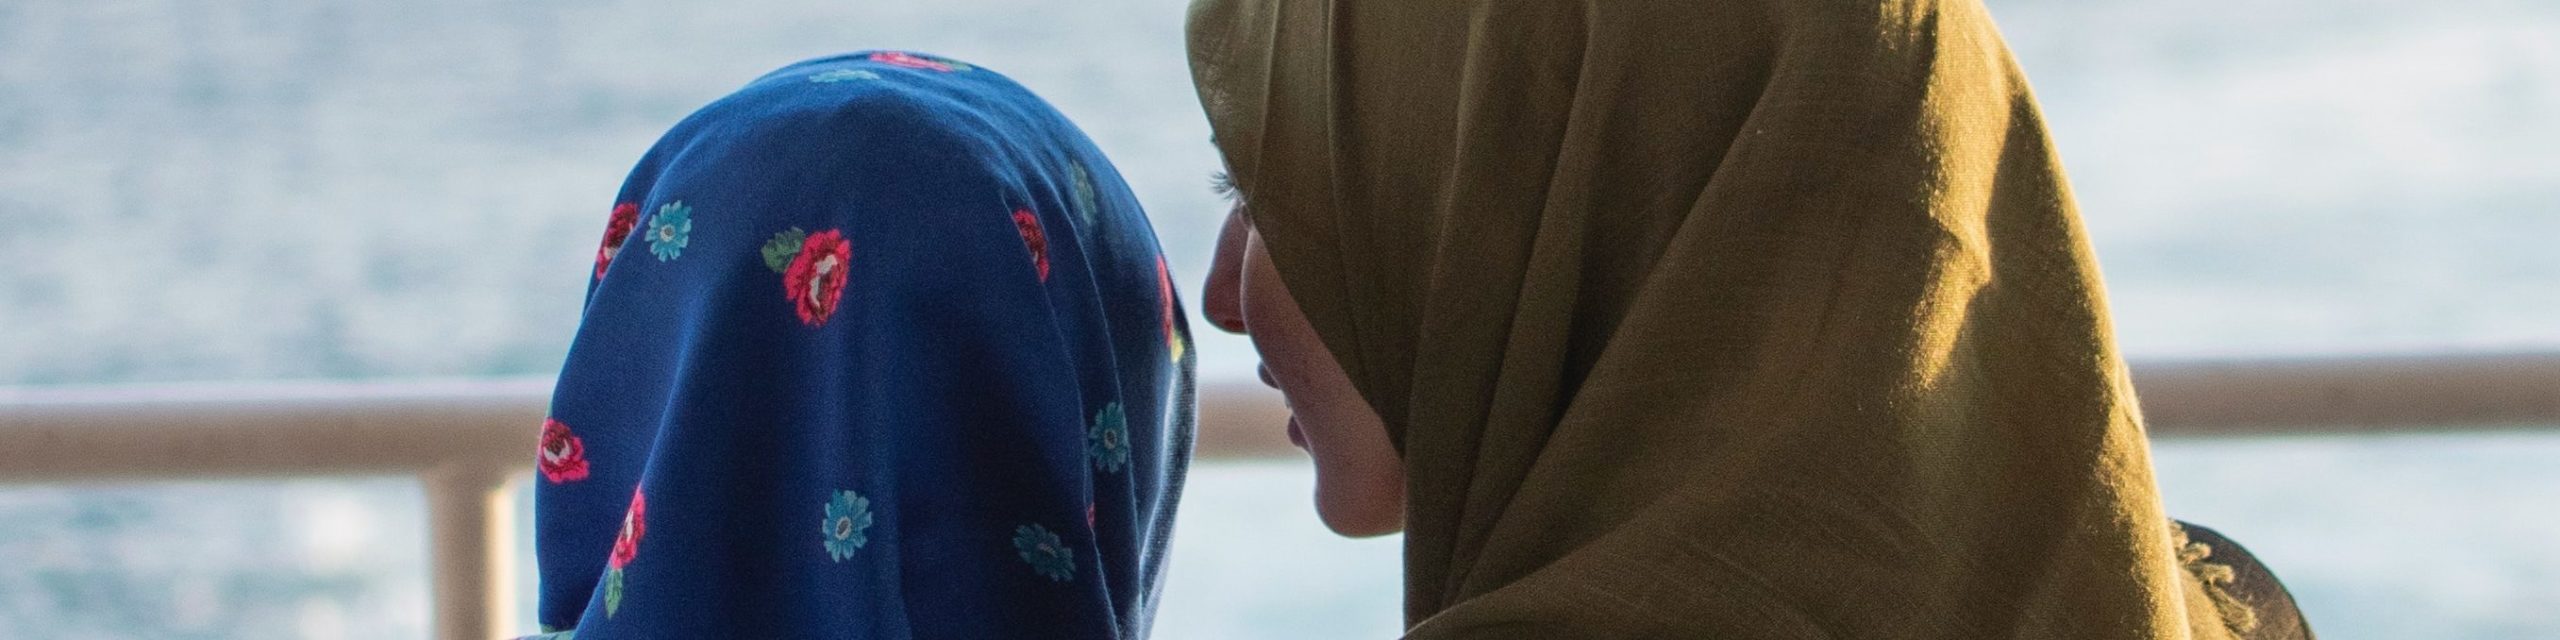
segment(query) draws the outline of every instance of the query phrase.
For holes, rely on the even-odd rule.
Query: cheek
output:
[[[1277,373],[1285,375],[1294,401],[1312,400],[1300,397],[1313,391],[1315,374],[1323,367],[1336,367],[1319,338],[1267,263],[1267,257],[1257,250],[1247,252],[1248,258],[1244,260],[1236,300],[1248,328],[1247,334],[1264,361]]]
[[[1257,236],[1251,236],[1245,243],[1238,261],[1238,302],[1248,329],[1248,336],[1303,422],[1331,418],[1342,409],[1344,396],[1352,394],[1351,385],[1287,290]]]

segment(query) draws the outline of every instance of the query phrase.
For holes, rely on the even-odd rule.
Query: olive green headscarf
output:
[[[1199,0],[1188,24],[1195,77],[1224,157],[1287,285],[1364,395],[1383,415],[1408,464],[1407,611],[1411,638],[2229,638],[2206,586],[2182,568],[2155,491],[2139,410],[2110,334],[2095,263],[2027,85],[1976,0]]]

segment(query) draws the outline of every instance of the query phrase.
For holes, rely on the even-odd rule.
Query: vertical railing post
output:
[[[458,464],[429,471],[421,476],[430,520],[434,637],[440,640],[487,640],[509,637],[516,620],[512,570],[515,557],[512,494],[510,486],[515,470]]]

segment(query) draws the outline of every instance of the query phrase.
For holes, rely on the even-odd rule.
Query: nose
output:
[[[1244,334],[1246,329],[1241,310],[1240,291],[1235,278],[1231,274],[1222,278],[1220,273],[1234,270],[1215,266],[1206,285],[1202,305],[1205,317],[1216,328],[1232,334]]]
[[[1239,213],[1231,211],[1220,232],[1201,300],[1204,315],[1211,324],[1221,330],[1236,334],[1245,333],[1247,329],[1241,303],[1241,278],[1247,229]]]

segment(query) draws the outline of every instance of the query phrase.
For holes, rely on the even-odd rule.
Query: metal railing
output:
[[[410,475],[421,479],[429,512],[435,637],[450,640],[503,638],[516,632],[511,484],[528,472],[550,385],[546,380],[206,384],[0,390],[0,483],[351,475]],[[2133,369],[2148,421],[2158,437],[2237,436],[2533,429],[2560,427],[2560,353],[2495,355],[2137,363]],[[1294,453],[1277,425],[1286,414],[1275,393],[1251,383],[1213,383],[1203,387],[1199,455],[1204,459],[1270,457]]]

